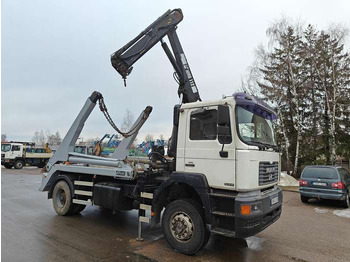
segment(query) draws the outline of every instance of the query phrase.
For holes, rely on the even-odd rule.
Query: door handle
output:
[[[191,167],[195,167],[195,164],[193,162],[189,162],[184,164],[186,165],[184,166]]]

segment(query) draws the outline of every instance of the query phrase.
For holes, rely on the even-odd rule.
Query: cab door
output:
[[[17,157],[22,157],[22,148],[24,148],[20,145],[12,145],[10,153],[10,159],[15,159]]]
[[[232,108],[230,106],[226,106],[229,122],[227,127],[228,133],[226,134],[230,134],[231,140],[225,141],[230,143],[228,143],[223,146],[222,136],[218,135],[218,127],[219,113],[218,106],[210,106],[200,108],[190,109],[187,115],[186,133],[185,142],[185,159],[184,168],[185,172],[200,173],[205,175],[210,187],[233,190],[235,189],[235,151],[234,144],[232,140]]]

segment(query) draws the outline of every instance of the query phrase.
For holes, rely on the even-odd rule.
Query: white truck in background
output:
[[[137,209],[139,213],[139,223],[138,240],[141,236],[142,223],[149,223],[153,226],[158,225],[162,216],[162,226],[165,238],[173,249],[188,255],[194,255],[207,244],[211,233],[219,234],[228,237],[243,238],[254,235],[271,225],[280,217],[282,209],[282,192],[278,185],[281,166],[280,154],[275,141],[272,121],[278,117],[263,101],[241,92],[217,100],[201,101],[198,90],[176,33],[177,25],[184,18],[181,9],[175,9],[164,14],[126,45],[112,55],[111,59],[113,67],[125,78],[130,74],[133,64],[158,42],[160,42],[175,71],[174,76],[179,85],[178,94],[181,102],[174,107],[172,136],[169,142],[167,156],[162,148],[153,148],[148,158],[132,157],[128,156],[128,150],[140,129],[151,113],[152,107],[146,107],[130,130],[124,134],[116,127],[107,110],[102,94],[95,91],[86,101],[55,154],[49,161],[43,174],[40,190],[48,192],[48,198],[52,198],[53,206],[57,214],[64,216],[79,213],[88,205],[94,205],[113,210],[128,210]],[[76,153],[74,147],[87,119],[98,102],[99,107],[112,127],[124,137],[116,150],[107,158]],[[168,35],[173,53],[162,39]]]
[[[38,148],[32,143],[5,142],[1,143],[1,163],[5,168],[10,169],[13,167],[16,169],[21,169],[27,165],[32,166],[36,166],[40,168],[43,168],[51,157],[53,156],[53,152],[49,149],[47,145],[43,148]]]

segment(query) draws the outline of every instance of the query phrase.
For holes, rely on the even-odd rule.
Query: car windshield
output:
[[[241,106],[237,106],[237,127],[240,138],[244,142],[248,144],[255,144],[262,143],[266,145],[271,145],[275,146],[276,145],[273,128],[272,120],[264,117],[263,118],[264,114],[259,114],[259,115],[245,109]]]
[[[302,173],[302,178],[313,178],[330,179],[338,179],[338,176],[336,170],[332,168],[316,167],[312,167],[308,168],[305,168],[303,172]]]
[[[11,144],[2,144],[1,147],[1,151],[6,152],[11,150]]]

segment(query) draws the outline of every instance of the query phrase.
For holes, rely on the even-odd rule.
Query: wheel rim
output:
[[[347,197],[347,207],[349,207],[350,205],[350,192]]]
[[[174,238],[178,241],[182,242],[186,242],[190,240],[193,236],[194,232],[194,225],[191,218],[185,213],[183,212],[177,212],[172,215],[170,221],[170,230]]]
[[[17,162],[16,165],[17,168],[21,168],[22,167],[22,163],[21,162]]]
[[[63,208],[65,206],[66,202],[66,194],[64,190],[63,189],[59,189],[56,194],[56,198],[57,206],[61,208]]]

